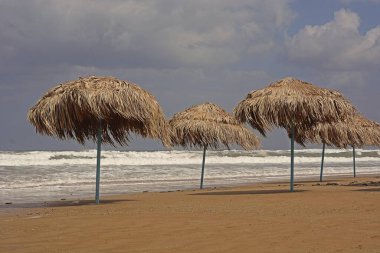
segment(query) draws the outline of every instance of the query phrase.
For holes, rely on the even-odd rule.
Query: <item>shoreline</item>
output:
[[[117,197],[125,197],[138,195],[142,194],[153,193],[191,192],[198,191],[227,190],[232,190],[237,188],[258,187],[269,185],[279,185],[290,188],[290,181],[283,179],[285,180],[265,181],[224,185],[205,186],[202,190],[198,188],[177,189],[158,191],[129,192],[117,194],[108,194],[100,195],[100,201],[110,199]],[[4,203],[0,203],[0,215],[3,213],[8,213],[12,210],[52,207],[69,206],[74,206],[78,204],[91,204],[95,201],[93,198],[87,195],[82,196],[70,199],[71,198],[52,199],[41,201],[28,202]],[[319,182],[319,176],[310,176],[302,177],[302,179],[295,180],[294,185],[295,186],[306,183],[323,184],[334,182],[355,181],[364,180],[370,178],[375,179],[380,178],[380,173],[372,174],[361,174],[354,177],[347,174],[337,176],[337,175],[325,175],[323,182]]]
[[[0,203],[0,214],[4,212],[4,210],[24,208],[30,208],[49,207],[53,202],[55,206],[60,204],[58,203],[64,203],[91,202],[92,200],[92,196],[86,195],[78,196],[74,198],[66,197],[61,199],[57,198],[47,199],[42,201],[20,202],[8,202]],[[289,180],[283,179],[284,180],[265,181],[261,181],[246,183],[248,182],[229,184],[230,185],[224,184],[209,186],[205,185],[203,190],[211,190],[230,189],[244,187],[257,186],[263,184],[286,184],[290,186]],[[179,192],[194,191],[201,190],[198,188],[188,188],[184,189],[174,189],[168,190],[150,191],[128,192],[117,194],[109,193],[102,195],[101,193],[101,198],[111,198],[114,196],[119,196],[152,193]],[[343,180],[351,178],[353,180],[360,178],[367,178],[379,176],[380,178],[380,173],[375,173],[371,174],[360,174],[355,178],[347,174],[335,175],[328,175],[324,176],[323,183],[331,181],[336,181]],[[295,185],[301,183],[312,182],[319,183],[319,176],[304,176],[295,180]]]
[[[0,245],[0,252],[28,253],[33,252],[126,252],[151,252],[156,253],[179,252],[183,253],[204,252],[317,252],[378,252],[380,245],[380,221],[378,217],[380,206],[380,175],[366,177],[361,176],[356,178],[328,178],[322,183],[315,181],[296,181],[295,192],[290,193],[288,182],[278,182],[212,189],[160,192],[152,192],[104,196],[99,205],[95,205],[93,200],[82,200],[76,203],[71,201],[61,202],[51,202],[49,206],[34,208],[17,208],[0,214],[0,237],[3,241]]]

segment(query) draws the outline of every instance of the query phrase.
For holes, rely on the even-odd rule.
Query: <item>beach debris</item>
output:
[[[11,202],[5,202],[6,205],[11,205],[13,203]]]
[[[336,186],[340,184],[334,182],[330,182],[325,184],[327,185],[325,186]]]
[[[371,181],[361,182],[353,181],[355,182],[351,182],[345,186],[380,186],[380,181]]]
[[[38,215],[34,216],[27,217],[24,219],[38,219],[42,217],[41,215]]]

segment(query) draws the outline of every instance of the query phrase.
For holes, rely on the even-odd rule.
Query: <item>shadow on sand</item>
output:
[[[277,190],[258,190],[238,191],[222,191],[210,192],[198,193],[188,194],[191,195],[216,195],[214,196],[221,195],[256,195],[275,194],[284,194],[288,193],[291,194],[301,192],[305,192],[305,190],[294,190],[294,192],[293,193],[288,190],[290,189],[281,189]]]
[[[62,200],[60,201],[51,201],[36,203],[14,203],[4,204],[0,205],[0,209],[19,208],[34,208],[53,207],[61,207],[82,206],[88,206],[92,205],[96,206],[95,201],[93,200]],[[105,200],[101,200],[99,205],[114,204],[112,203],[124,202],[135,201],[137,200],[119,199],[107,199]]]
[[[355,191],[370,192],[380,192],[380,188],[367,188],[365,189],[357,189],[352,191]]]

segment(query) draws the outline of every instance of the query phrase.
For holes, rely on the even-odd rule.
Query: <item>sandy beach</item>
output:
[[[101,205],[94,205],[92,200],[50,202],[40,207],[23,207],[15,205],[1,205],[0,222],[0,252],[166,252],[380,252],[380,176],[372,177],[330,179],[324,183],[312,182],[297,182],[294,193],[288,193],[289,187],[287,183],[262,184],[239,187],[183,191],[129,194],[103,197]]]

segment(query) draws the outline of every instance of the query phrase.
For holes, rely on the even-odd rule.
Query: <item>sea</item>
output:
[[[95,192],[96,150],[82,150],[80,151],[0,151],[0,205],[15,203],[30,203],[61,200],[77,200],[86,198],[93,199]],[[102,151],[101,158],[100,196],[127,193],[173,191],[199,188],[202,158],[202,151]],[[231,150],[207,151],[205,170],[204,188],[209,188],[240,185],[267,182],[288,181],[290,172],[290,150],[259,150],[253,151]],[[304,149],[295,151],[295,180],[310,179],[319,180],[321,157],[321,149]],[[353,150],[326,149],[324,169],[324,176],[353,176]],[[366,150],[356,149],[356,175],[380,175],[380,150]]]

